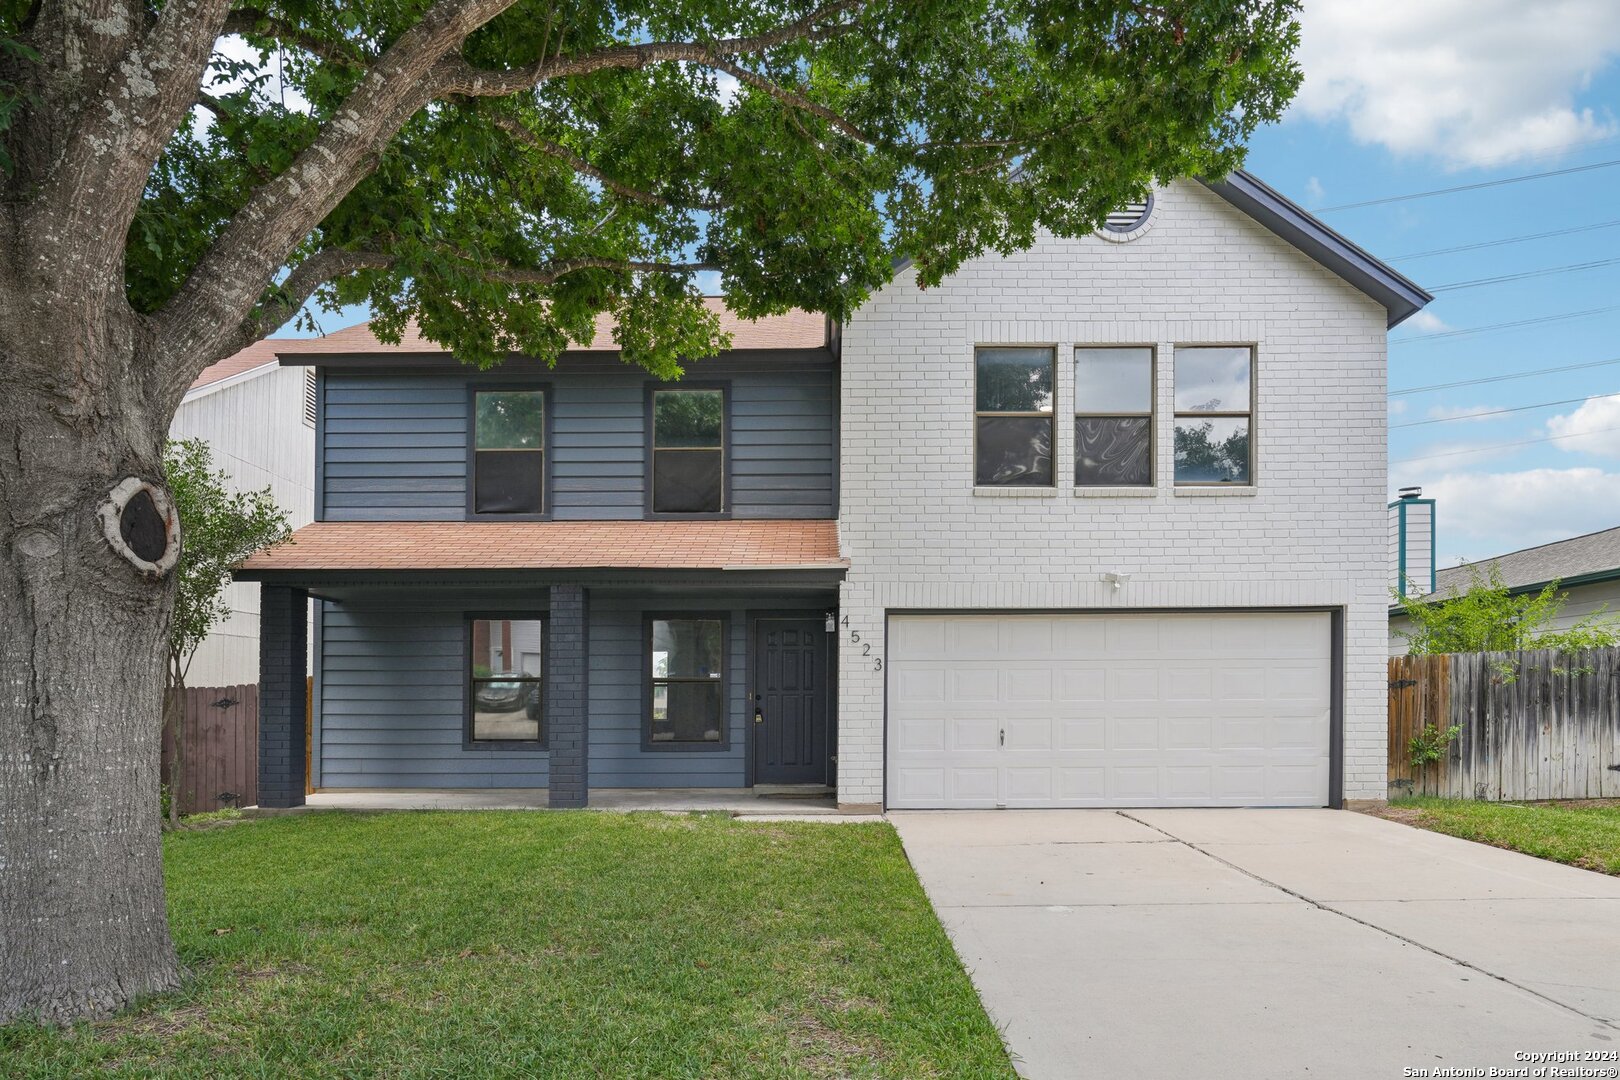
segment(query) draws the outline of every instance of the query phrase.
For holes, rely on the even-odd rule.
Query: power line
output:
[[[1546,374],[1558,373],[1620,364],[1620,358],[1537,369],[1522,372],[1408,388],[1390,391],[1389,396],[1393,397],[1525,378]]]
[[[1620,166],[1620,159],[1611,159],[1605,161],[1541,172],[1525,174],[1470,184],[1392,196],[1323,208],[1314,212],[1319,214],[1415,200],[1457,193],[1490,188]]]
[[[1580,263],[1455,282],[1432,286],[1428,289],[1432,293],[1439,293],[1506,283],[1568,273],[1581,272],[1613,265],[1620,262],[1620,258],[1610,258]]]
[[[1597,308],[1474,327],[1409,336],[1393,340],[1389,344],[1395,346],[1463,336],[1559,321],[1565,321],[1620,310],[1620,304]]]
[[[1620,226],[1620,218],[1599,223],[1468,244],[1413,253],[1387,258],[1386,262],[1408,261],[1431,257],[1458,253],[1592,231]]]
[[[1483,446],[1467,449],[1394,460],[1390,464],[1403,464],[1420,461],[1486,452],[1495,450],[1542,443],[1597,434],[1620,431],[1620,426],[1578,432]]]
[[[1580,397],[1536,404],[1488,410],[1389,425],[1393,428],[1404,428],[1442,423],[1475,420],[1486,417],[1552,407],[1591,400],[1599,400],[1620,397],[1620,392],[1600,395],[1584,395]]]

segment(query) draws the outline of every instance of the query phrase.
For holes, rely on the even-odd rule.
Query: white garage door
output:
[[[888,641],[887,802],[893,808],[1207,806],[1322,806],[1328,802],[1331,676],[1331,619],[1321,612],[891,616]]]

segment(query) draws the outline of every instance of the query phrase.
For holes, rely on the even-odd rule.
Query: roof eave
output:
[[[1387,326],[1391,329],[1432,302],[1434,296],[1329,227],[1313,215],[1246,171],[1237,170],[1225,179],[1200,181],[1216,194],[1384,306],[1388,315]]]

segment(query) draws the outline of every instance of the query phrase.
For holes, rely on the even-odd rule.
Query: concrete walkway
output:
[[[1514,1068],[1530,1064],[1516,1054],[1588,1050],[1620,1054],[1620,880],[1348,812],[1299,810],[892,812],[906,849],[1024,1076],[1037,1077],[1339,1078],[1365,1080],[1421,1075],[1489,1075],[1403,1072],[1407,1069]],[[1561,1065],[1608,1070],[1620,1060]]]
[[[878,820],[876,815],[841,815],[833,797],[809,791],[801,793],[787,787],[772,795],[756,789],[715,788],[652,789],[592,789],[588,798],[591,809],[612,811],[721,812],[735,816],[790,820],[812,817],[834,820]],[[306,810],[512,810],[545,809],[548,805],[548,791],[543,788],[371,790],[324,789],[306,796]]]

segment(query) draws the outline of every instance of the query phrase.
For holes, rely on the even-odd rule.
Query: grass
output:
[[[1004,1049],[888,824],[743,823],[724,817],[548,812],[303,814],[164,836],[170,915],[177,947],[192,976],[185,987],[113,1019],[55,1031],[20,1025],[0,1030],[0,1072],[8,1076],[273,1077],[1013,1077]]]
[[[1583,803],[1495,803],[1466,800],[1415,798],[1390,805],[1390,815],[1424,828],[1600,872],[1620,875],[1620,805]]]

